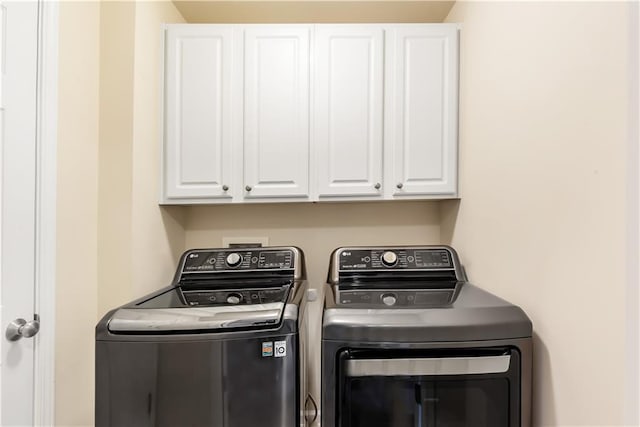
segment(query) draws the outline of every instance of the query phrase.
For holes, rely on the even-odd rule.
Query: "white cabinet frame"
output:
[[[458,24],[168,24],[164,29],[165,36],[162,169],[161,204],[204,204],[262,202],[440,199],[457,197],[458,81]],[[207,51],[210,55],[198,55],[199,50]]]

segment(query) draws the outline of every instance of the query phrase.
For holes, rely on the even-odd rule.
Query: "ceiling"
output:
[[[262,0],[256,1],[174,0],[172,1],[188,23],[359,23],[367,22],[412,23],[431,23],[442,22],[447,16],[455,1],[407,1],[397,0],[375,1],[325,1],[303,0],[273,1]]]

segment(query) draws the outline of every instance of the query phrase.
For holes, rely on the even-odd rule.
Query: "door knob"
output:
[[[5,337],[10,341],[16,341],[24,337],[28,338],[32,337],[38,333],[40,328],[39,317],[36,315],[33,321],[28,322],[24,319],[20,318],[16,319],[9,323],[8,328],[7,326]]]

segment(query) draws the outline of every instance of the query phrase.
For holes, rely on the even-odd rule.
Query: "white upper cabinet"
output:
[[[315,83],[313,116],[314,120],[313,142],[316,150],[317,191],[319,196],[371,196],[382,197],[383,112],[383,50],[384,30],[378,26],[337,25],[333,26],[318,26],[315,33]]]
[[[163,164],[164,168],[163,184],[165,197],[169,199],[212,198],[231,198],[234,191],[230,187],[233,175],[232,165],[231,86],[232,27],[228,26],[204,26],[178,25],[170,27],[166,32],[165,76],[164,135]]]
[[[267,25],[250,27],[245,30],[244,45],[244,192],[245,198],[262,197],[307,197],[309,193],[309,59],[310,26]]]
[[[451,198],[457,196],[458,27],[454,24],[173,24],[165,26],[162,185],[161,203],[173,204]]]
[[[386,135],[388,170],[387,192],[396,197],[424,195],[442,195],[455,196],[457,191],[457,166],[458,30],[454,25],[410,25],[393,27],[388,33],[387,46],[387,96],[385,108],[386,112]]]

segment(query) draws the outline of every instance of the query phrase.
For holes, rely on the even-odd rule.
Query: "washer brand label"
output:
[[[286,341],[276,341],[274,344],[275,353],[275,357],[285,357],[286,355],[287,350]]]
[[[273,347],[273,342],[263,342],[262,345],[262,357],[272,357],[273,355],[274,348]]]

